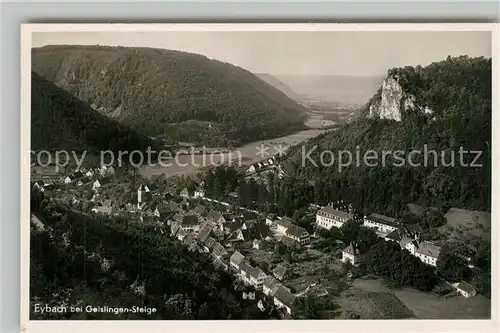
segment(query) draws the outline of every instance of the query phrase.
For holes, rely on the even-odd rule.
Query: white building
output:
[[[415,249],[415,253],[414,255],[420,259],[423,262],[429,265],[436,267],[441,248],[438,246],[429,242],[425,241],[419,243],[417,248]]]
[[[274,297],[275,294],[279,286],[281,285],[278,280],[271,276],[268,276],[264,279],[263,284],[263,292],[266,296],[270,297]]]
[[[267,276],[259,267],[255,267],[250,270],[250,283],[254,286],[256,290],[262,290],[264,280]]]
[[[316,215],[316,223],[317,227],[318,227],[330,230],[333,226],[339,228],[345,223],[349,220],[353,218],[353,214],[337,210],[330,206],[325,206],[318,211]]]
[[[277,221],[276,225],[277,227],[276,231],[281,234],[285,234],[289,226],[292,224],[291,219],[290,219],[287,217],[283,217],[282,219]]]
[[[194,198],[203,198],[205,195],[205,191],[201,187],[199,188],[198,189],[194,191]]]
[[[310,235],[306,230],[299,226],[292,224],[285,230],[285,235],[292,239],[296,241],[302,246],[306,245],[310,243]]]
[[[292,314],[293,308],[293,306],[295,302],[296,296],[282,286],[280,285],[277,289],[275,293],[274,298],[273,300],[275,305],[280,308],[284,308],[288,314]]]
[[[418,242],[414,239],[404,236],[400,242],[400,245],[402,249],[404,249],[408,250],[411,254],[415,256],[415,252],[418,246]]]
[[[368,216],[365,216],[363,225],[366,227],[375,228],[378,233],[384,234],[388,234],[400,227],[395,218],[388,217],[380,214],[373,213]]]
[[[342,262],[346,263],[349,262],[353,265],[357,265],[359,256],[359,251],[352,243],[344,249],[342,253]]]
[[[244,261],[245,257],[245,256],[240,253],[239,251],[236,251],[231,255],[230,259],[230,263],[231,267],[238,271],[239,271],[240,267],[240,264]]]
[[[463,281],[462,281],[456,286],[457,292],[458,292],[463,296],[466,298],[468,298],[476,295],[476,291],[473,287],[473,286]]]

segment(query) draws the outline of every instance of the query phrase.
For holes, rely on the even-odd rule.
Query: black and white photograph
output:
[[[20,225],[27,248],[24,257],[29,288],[23,295],[29,321],[108,320],[194,321],[199,320],[451,320],[492,318],[492,154],[492,90],[493,26],[468,24],[457,27],[389,24],[372,29],[369,25],[316,28],[312,24],[288,25],[282,29],[256,24],[238,28],[238,24],[176,25],[121,24],[115,25],[73,24],[69,26],[35,24],[22,46],[28,63],[25,74],[27,149],[30,171],[23,174],[26,211]]]

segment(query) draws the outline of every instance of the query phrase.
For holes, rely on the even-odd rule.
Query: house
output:
[[[256,172],[257,169],[256,164],[255,166],[254,164],[250,166],[246,171],[247,174],[248,172],[248,174]]]
[[[287,217],[283,217],[282,219],[277,221],[276,224],[277,226],[276,231],[281,234],[285,234],[289,226],[293,224],[292,223],[291,219]]]
[[[181,229],[182,228],[179,228],[176,234],[177,239],[181,241],[183,241],[185,237],[189,234],[189,232]]]
[[[180,229],[180,225],[178,224],[174,224],[173,226],[172,224],[171,231],[171,235],[172,237],[176,236],[177,233]]]
[[[65,178],[65,183],[71,183],[76,181],[84,177],[83,173],[81,171],[77,171]]]
[[[239,266],[240,270],[240,275],[245,283],[250,283],[250,272],[252,268],[253,267],[249,265],[248,262],[244,261],[242,262],[241,262]]]
[[[156,206],[153,206],[152,213],[152,215],[159,218],[161,215],[159,210],[158,205],[154,205]]]
[[[106,175],[114,175],[115,171],[113,167],[114,166],[109,166],[107,170]]]
[[[286,276],[287,268],[280,264],[278,264],[272,272],[273,276],[277,279],[282,281]]]
[[[461,281],[456,287],[457,291],[463,296],[466,298],[468,298],[476,295],[476,291],[473,286],[463,281]]]
[[[256,290],[262,290],[263,281],[267,276],[259,267],[255,267],[250,270],[250,283],[254,286]]]
[[[204,205],[197,205],[193,210],[194,213],[197,214],[202,217],[206,215],[207,211],[207,207]]]
[[[228,253],[227,251],[220,243],[216,242],[213,247],[212,250],[214,257],[220,260],[221,260],[225,259],[228,255]]]
[[[95,171],[92,169],[90,169],[86,171],[85,175],[86,177],[90,177],[90,178],[94,176],[95,175]]]
[[[239,252],[240,251],[236,251],[231,255],[230,259],[230,263],[231,267],[232,267],[238,271],[239,271],[240,267],[240,265],[243,261],[245,258],[246,257]]]
[[[186,236],[182,241],[184,245],[188,246],[194,243],[195,243],[195,235],[192,233],[190,233],[186,235]]]
[[[201,188],[196,189],[194,193],[194,198],[203,198],[205,196],[205,192],[203,188],[199,187]]]
[[[247,229],[241,229],[236,231],[236,238],[237,240],[246,241],[250,241],[251,239],[251,234],[249,230]]]
[[[296,249],[300,249],[301,246],[299,242],[287,236],[282,236],[280,240],[283,244],[289,248]]]
[[[419,243],[417,248],[415,251],[415,256],[417,257],[423,262],[429,265],[436,267],[441,248],[438,246],[429,242],[425,241]]]
[[[94,191],[98,189],[111,183],[112,179],[108,177],[104,177],[106,178],[96,179],[98,180],[94,181],[92,188]]]
[[[386,235],[385,234],[384,240],[387,241],[393,241],[399,243],[401,243],[400,242],[404,236],[404,234],[402,230],[400,229],[395,229],[395,230]]]
[[[37,230],[42,232],[46,230],[45,227],[45,226],[41,220],[33,214],[31,214],[30,219],[31,223],[37,228]]]
[[[174,202],[173,201],[170,201],[166,202],[162,202],[155,207],[157,208],[161,218],[166,219],[169,215],[170,214],[175,213],[180,211],[181,210],[179,206]]]
[[[76,185],[80,187],[80,186],[84,186],[90,184],[91,182],[91,181],[90,177],[86,176],[77,181]]]
[[[197,216],[195,215],[184,215],[180,224],[180,228],[185,231],[193,232],[194,231],[198,231],[200,228],[200,222]]]
[[[328,229],[329,230],[333,227],[339,228],[345,223],[354,218],[353,214],[335,209],[331,206],[325,206],[319,210],[316,214],[316,226],[320,228]]]
[[[109,175],[113,175],[115,172],[114,168],[111,166],[102,165],[98,170],[99,174],[103,177]]]
[[[78,204],[80,203],[80,199],[76,196],[73,196],[71,203],[74,205]]]
[[[286,229],[285,235],[292,239],[293,239],[298,242],[301,246],[306,245],[310,243],[310,236],[308,232],[304,229],[302,227],[292,224]]]
[[[395,218],[388,217],[380,214],[373,213],[367,216],[364,216],[363,226],[373,228],[375,228],[378,233],[388,234],[400,227],[400,224],[396,222]]]
[[[190,197],[189,192],[187,188],[185,188],[180,192],[180,196],[184,198],[188,198]]]
[[[238,221],[236,222],[231,222],[220,225],[220,228],[224,230],[222,231],[226,234],[234,234],[234,232],[237,236],[235,237],[238,237],[239,231],[244,223]]]
[[[198,239],[200,243],[204,243],[209,236],[213,228],[213,226],[207,224],[203,226],[197,236]]]
[[[273,225],[274,221],[277,219],[277,215],[275,214],[270,214],[266,216],[266,225],[270,225],[269,226]]]
[[[114,215],[118,210],[116,206],[110,201],[112,200],[106,199],[108,200],[104,200],[102,203],[98,203],[97,206],[92,209],[93,212],[95,212],[107,215]]]
[[[222,224],[227,222],[224,216],[220,212],[213,210],[211,210],[207,215],[206,220],[207,218],[207,221],[214,223],[218,225]]]
[[[265,295],[273,298],[277,290],[280,285],[279,281],[272,276],[268,276],[264,279],[263,284],[263,288],[262,290]]]
[[[421,237],[420,236],[423,232],[423,231],[422,227],[418,224],[405,224],[405,225],[401,227],[403,229],[407,236],[408,236],[417,240]]]
[[[262,248],[262,241],[258,240],[259,239],[254,239],[253,244],[253,248],[259,250]]]
[[[33,188],[43,188],[44,185],[45,187],[45,183],[46,184],[44,180],[38,180],[33,183]]]
[[[228,266],[223,260],[216,257],[213,261],[213,264],[216,269],[218,269],[222,270],[226,272],[228,271]]]
[[[208,253],[212,250],[216,243],[215,239],[209,236],[203,244],[203,248],[206,253]]]
[[[342,262],[346,263],[350,262],[354,266],[358,264],[359,252],[359,251],[356,247],[356,246],[351,243],[351,244],[344,249],[342,253]]]
[[[291,315],[293,311],[294,306],[296,297],[289,291],[282,286],[280,285],[277,289],[274,296],[274,303],[277,307],[282,308],[284,308],[289,315]]]
[[[403,237],[400,242],[400,245],[402,249],[406,249],[407,250],[413,255],[415,255],[415,252],[418,246],[418,242],[416,240],[406,236],[403,236]]]

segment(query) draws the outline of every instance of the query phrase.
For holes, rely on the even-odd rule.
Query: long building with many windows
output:
[[[380,214],[373,213],[364,217],[363,226],[373,228],[375,228],[378,233],[387,234],[391,233],[400,227],[400,225],[395,218],[388,217]]]

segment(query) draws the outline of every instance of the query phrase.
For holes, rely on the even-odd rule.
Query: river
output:
[[[155,163],[151,165],[143,165],[139,170],[142,176],[149,178],[163,174],[168,177],[172,176],[185,175],[191,174],[200,171],[203,167],[213,166],[221,163],[235,163],[239,165],[247,165],[262,160],[267,159],[292,145],[298,144],[329,130],[327,129],[315,128],[301,131],[296,133],[281,137],[249,143],[241,147],[235,148],[235,150],[229,153],[186,154],[173,156],[173,159],[164,161],[162,165]],[[305,124],[311,127],[319,127],[317,123],[326,124],[317,116],[311,116]]]

